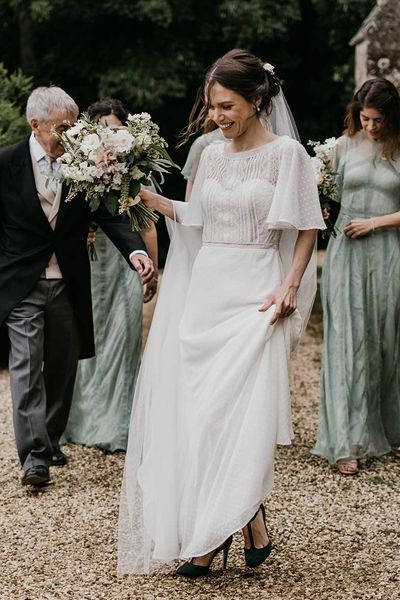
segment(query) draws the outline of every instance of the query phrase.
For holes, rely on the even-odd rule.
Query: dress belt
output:
[[[254,249],[258,249],[262,250],[269,249],[278,249],[280,243],[276,242],[268,242],[264,244],[245,244],[231,243],[217,242],[203,241],[203,246],[208,246],[228,248],[237,248],[249,250]]]

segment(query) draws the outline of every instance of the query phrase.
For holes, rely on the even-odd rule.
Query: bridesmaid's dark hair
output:
[[[273,68],[269,65],[269,70],[265,68],[263,61],[248,51],[240,49],[233,49],[215,61],[207,71],[205,76],[203,85],[199,90],[189,118],[189,123],[182,135],[183,139],[180,145],[188,141],[190,137],[201,129],[207,121],[210,104],[210,92],[215,83],[235,92],[249,102],[253,102],[260,98],[260,110],[257,115],[264,111],[269,114],[271,107],[271,99],[280,92],[281,82],[275,73]]]
[[[126,124],[129,114],[126,108],[120,100],[111,98],[106,98],[106,99],[98,101],[90,105],[87,110],[90,119],[97,122],[103,117],[113,114],[120,120],[122,124]]]
[[[382,144],[382,154],[387,157],[393,159],[394,155],[400,151],[400,98],[399,93],[394,85],[389,80],[380,77],[367,80],[355,94],[351,102],[348,106],[345,118],[345,134],[351,137],[362,129],[360,117],[360,112],[365,108],[371,108],[380,112],[384,118],[384,126]]]

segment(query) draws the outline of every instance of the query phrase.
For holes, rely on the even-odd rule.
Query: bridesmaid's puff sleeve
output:
[[[282,144],[279,160],[279,167],[273,200],[267,221],[269,229],[291,229],[297,230],[326,229],[322,216],[315,177],[309,156],[301,144],[295,140],[288,138],[286,143]]]

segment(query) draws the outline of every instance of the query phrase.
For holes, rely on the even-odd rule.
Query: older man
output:
[[[58,87],[44,87],[34,90],[28,100],[26,114],[33,132],[28,140],[0,150],[0,323],[6,320],[11,346],[9,363],[16,443],[23,471],[22,484],[43,485],[49,481],[49,466],[65,464],[66,458],[59,448],[59,439],[67,423],[78,359],[93,356],[94,350],[90,281],[90,268],[86,246],[89,221],[97,221],[126,259],[141,275],[144,283],[152,277],[153,269],[140,236],[132,232],[125,217],[111,215],[100,210],[92,213],[83,197],[79,196],[65,203],[67,192],[54,175],[58,164],[54,160],[64,152],[51,128],[65,121],[75,122],[79,108],[70,96]]]

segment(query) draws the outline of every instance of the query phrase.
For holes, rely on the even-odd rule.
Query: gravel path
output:
[[[293,369],[295,440],[292,446],[278,450],[276,488],[267,503],[267,516],[275,548],[266,564],[255,571],[245,568],[240,535],[236,535],[226,575],[221,573],[218,558],[214,574],[205,579],[192,582],[171,576],[133,577],[117,578],[115,534],[120,481],[124,458],[123,454],[107,455],[98,450],[69,445],[65,447],[71,462],[65,467],[52,470],[53,484],[38,494],[27,490],[19,484],[19,470],[13,437],[7,372],[0,372],[0,454],[1,458],[0,557],[0,600],[183,600],[240,599],[301,600],[309,598],[319,600],[369,599],[396,600],[400,597],[400,463],[389,456],[364,464],[357,478],[345,479],[309,453],[315,438],[321,340],[321,323],[318,314],[313,316],[306,336],[295,358]]]

